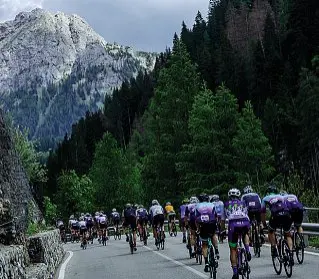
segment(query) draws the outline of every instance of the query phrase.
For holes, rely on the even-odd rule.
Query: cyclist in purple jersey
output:
[[[180,228],[183,233],[183,243],[186,243],[186,235],[185,218],[185,213],[187,206],[189,202],[189,198],[188,200],[187,198],[182,201],[182,205],[180,207]]]
[[[277,228],[282,228],[284,232],[289,247],[292,252],[292,239],[290,233],[292,222],[289,210],[284,200],[284,197],[280,195],[276,185],[272,184],[268,187],[266,195],[262,201],[262,214],[261,216],[262,222],[265,227],[267,226],[266,221],[266,209],[268,206],[271,213],[271,216],[269,220],[268,228],[269,230],[268,234],[268,238],[271,244],[271,249],[272,257],[277,257],[278,253],[276,247],[276,243],[275,232]],[[294,264],[293,259],[293,255],[290,251],[290,262],[292,266]]]
[[[257,231],[258,236],[260,232],[261,216],[261,200],[258,194],[254,192],[252,187],[249,185],[244,188],[244,195],[242,195],[241,201],[246,205],[248,212],[248,216],[251,222],[254,220],[258,221],[257,222],[257,227],[256,225]],[[250,237],[251,240],[251,230],[249,231]]]
[[[228,229],[228,239],[230,250],[230,258],[231,264],[233,271],[233,279],[237,279],[239,278],[237,266],[237,247],[238,237],[240,233],[243,237],[243,241],[247,254],[247,260],[250,261],[251,259],[251,255],[249,249],[249,239],[248,234],[250,227],[250,223],[246,206],[240,199],[241,194],[239,190],[235,188],[229,190],[228,194],[229,200],[225,202],[225,210],[226,216],[229,220]]]
[[[292,221],[297,229],[299,233],[303,233],[302,225],[304,208],[302,203],[300,202],[296,196],[292,194],[288,194],[286,191],[282,191],[280,194],[284,197],[285,202],[289,210],[291,217]]]
[[[205,194],[201,194],[199,197],[199,203],[197,203],[195,210],[196,224],[197,228],[200,233],[200,236],[202,240],[202,250],[205,262],[205,266],[204,271],[207,272],[209,271],[208,256],[208,239],[210,238],[214,246],[216,258],[219,259],[218,240],[216,235],[217,225],[217,215],[214,206],[210,201],[209,195]]]
[[[194,250],[193,250],[192,254],[195,255],[196,236],[196,232],[197,228],[196,227],[195,209],[196,205],[199,201],[198,201],[197,197],[192,197],[190,198],[190,202],[187,206],[185,210],[185,226],[190,228],[190,243]]]

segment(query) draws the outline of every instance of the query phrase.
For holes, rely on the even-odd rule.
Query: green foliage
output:
[[[45,219],[48,224],[55,224],[55,221],[57,217],[57,205],[51,202],[50,198],[46,196],[44,198],[44,215]]]
[[[77,175],[74,170],[66,172],[62,172],[61,176],[57,180],[58,187],[57,200],[60,202],[56,205],[58,206],[58,210],[62,215],[63,217],[68,218],[70,214],[82,212],[91,212],[93,209],[93,199],[92,201],[93,187],[92,182],[89,177],[85,175],[81,176]]]
[[[268,140],[262,130],[261,121],[257,119],[253,111],[253,108],[250,102],[246,102],[246,106],[243,110],[241,115],[238,120],[238,131],[233,139],[234,155],[235,155],[234,159],[236,163],[236,169],[237,185],[244,186],[248,183],[255,185],[255,188],[260,191],[262,186],[271,176],[274,172],[273,163],[274,165],[274,160],[271,147]]]

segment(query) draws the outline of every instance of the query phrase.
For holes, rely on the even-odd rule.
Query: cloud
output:
[[[12,19],[16,16],[15,15],[22,11],[27,11],[36,8],[42,8],[44,0],[0,0],[0,21],[4,21],[7,20]]]
[[[199,9],[205,18],[208,10],[209,0],[0,0],[0,20],[11,19],[19,12],[23,10],[29,10],[36,7],[40,7],[53,12],[61,11],[70,14],[76,14],[82,17],[91,25],[94,30],[110,42],[117,42],[124,45],[129,45],[141,50],[154,51],[164,51],[166,46],[171,46],[174,32],[180,33],[181,25],[183,19],[191,27],[194,21],[195,15]]]

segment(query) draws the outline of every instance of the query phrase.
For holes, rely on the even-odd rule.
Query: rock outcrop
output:
[[[7,242],[8,239],[5,238],[6,233],[12,233],[12,221],[14,221],[17,234],[25,232],[28,224],[28,217],[34,220],[41,216],[40,212],[37,206],[33,206],[35,212],[28,212],[29,205],[35,205],[31,192],[27,177],[21,165],[21,163],[15,151],[11,136],[6,126],[3,114],[0,109],[0,241]]]
[[[0,246],[0,279],[49,279],[55,272],[62,260],[64,255],[64,251],[60,239],[59,230],[54,230],[36,235],[29,238],[24,246],[21,245],[17,246]]]

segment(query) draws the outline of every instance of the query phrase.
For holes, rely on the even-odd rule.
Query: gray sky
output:
[[[184,20],[188,26],[193,26],[195,15],[199,9],[202,13],[205,19],[208,9],[209,0],[0,0],[0,21],[12,19],[21,11],[27,11],[36,7],[40,7],[53,12],[61,11],[70,14],[77,14],[86,20],[93,28],[98,33],[104,37],[106,41],[132,46],[136,49],[150,51],[164,51],[166,46],[171,46],[174,32],[180,33],[182,20]]]

